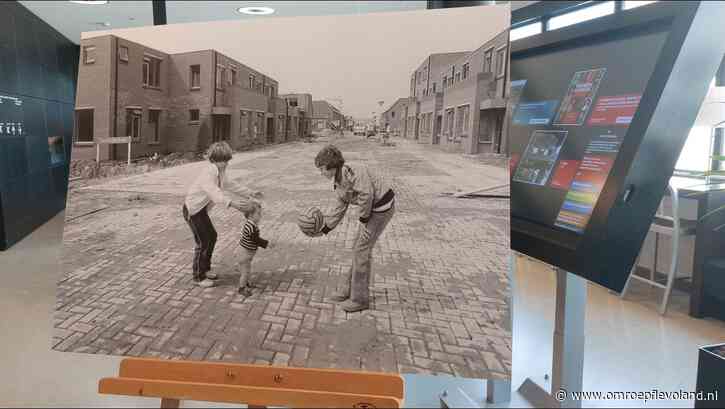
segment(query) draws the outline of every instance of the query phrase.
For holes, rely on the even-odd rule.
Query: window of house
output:
[[[133,139],[140,139],[141,135],[142,111],[138,109],[127,109],[126,116],[126,135],[131,137]]]
[[[391,118],[394,118],[395,116],[395,111],[392,111],[391,114]]]
[[[194,89],[200,89],[200,65],[193,65],[191,66],[190,67],[190,80],[191,88]]]
[[[217,65],[216,70],[216,88],[221,91],[224,87],[225,77],[226,72],[225,68],[220,65]]]
[[[656,0],[652,1],[623,1],[623,10],[628,10],[656,2]]]
[[[433,82],[432,87],[432,91],[435,95],[436,91],[436,84],[437,83]]]
[[[460,73],[456,73],[455,80],[455,82],[460,82],[461,80],[461,73],[459,72]]]
[[[160,88],[160,72],[161,60],[153,57],[148,56],[144,56],[142,68],[143,85],[147,87],[151,87]]]
[[[455,118],[455,134],[457,135],[461,135],[463,131],[463,107],[460,107],[456,109]]]
[[[278,131],[280,134],[284,132],[285,128],[285,117],[282,115],[281,114],[278,118]]]
[[[237,71],[235,68],[231,68],[230,71],[230,84],[232,85],[236,85],[237,83]]]
[[[510,31],[510,41],[514,41],[531,36],[536,35],[541,33],[543,29],[543,25],[541,21],[526,24],[515,28]]]
[[[84,46],[83,49],[83,60],[84,64],[93,64],[95,61],[96,51],[96,47],[94,46]]]
[[[469,67],[470,69],[469,63],[467,63],[463,65],[462,70],[462,77],[464,80],[468,78],[469,72]]]
[[[445,123],[446,135],[447,133],[449,139],[451,139],[453,135],[454,116],[455,110],[452,108],[446,111]]]
[[[496,73],[497,77],[500,76],[504,76],[506,71],[507,49],[506,47],[502,47],[501,49],[497,50],[496,54]]]
[[[443,76],[442,82],[444,90],[445,89],[447,88],[447,76]]]
[[[129,50],[127,46],[119,46],[119,60],[123,62],[128,62],[129,60]]]
[[[462,131],[464,134],[468,134],[470,126],[469,127],[470,117],[470,107],[471,106],[467,105],[463,107],[462,108],[463,114],[463,119]]]
[[[492,72],[492,67],[493,49],[489,49],[491,50],[487,50],[484,54],[484,60],[483,71],[484,73],[488,73]]]
[[[155,143],[160,143],[160,127],[159,123],[160,115],[161,110],[149,110],[149,123],[151,130],[151,137],[150,142]]]
[[[189,121],[193,123],[198,123],[200,120],[200,113],[199,109],[190,109],[189,112]]]
[[[249,133],[249,114],[241,109],[240,114],[240,128],[239,135],[242,137],[248,137]]]
[[[615,12],[615,1],[606,1],[604,2],[593,2],[592,5],[556,16],[549,19],[547,30],[554,30],[597,18],[612,14]]]
[[[250,75],[249,78],[249,89],[254,89],[255,87],[255,77],[254,75]]]

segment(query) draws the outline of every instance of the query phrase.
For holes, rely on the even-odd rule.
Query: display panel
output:
[[[634,36],[606,38],[595,44],[568,48],[518,59],[512,62],[511,75],[514,81],[527,80],[510,131],[512,154],[522,155],[513,174],[512,195],[537,199],[512,201],[512,214],[544,225],[580,234],[584,232],[619,150],[667,36],[667,30],[642,30]],[[522,120],[521,110],[540,113],[543,109],[527,109],[531,106],[551,105],[551,101],[562,101],[552,120]],[[531,148],[541,142],[543,135],[559,135],[559,146],[543,150],[549,155],[532,157]],[[529,113],[528,118],[538,117]]]
[[[558,30],[549,31],[513,42],[511,52],[511,77],[521,95],[514,106],[556,100],[561,102],[550,124],[511,120],[509,133],[511,149],[511,248],[616,291],[621,291],[640,251],[675,165],[725,51],[725,42],[713,42],[711,38],[725,38],[725,8],[715,2],[671,1],[617,13]],[[552,155],[532,166],[530,147],[543,132],[568,132],[555,160]]]

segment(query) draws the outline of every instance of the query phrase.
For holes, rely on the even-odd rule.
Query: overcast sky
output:
[[[83,33],[83,38],[111,34],[169,53],[214,49],[278,80],[280,93],[296,92],[311,93],[314,99],[327,99],[340,106],[339,102],[330,99],[341,99],[344,114],[365,119],[381,111],[378,101],[384,101],[383,111],[398,98],[408,96],[410,74],[430,53],[465,51],[474,50],[509,26],[510,14],[508,5],[496,5],[447,9],[366,14],[345,16],[263,18],[253,21],[249,20],[179,24]]]

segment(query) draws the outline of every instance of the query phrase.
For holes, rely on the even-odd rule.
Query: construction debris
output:
[[[504,184],[484,187],[469,191],[448,192],[444,192],[439,195],[459,198],[486,197],[489,198],[508,198],[511,197],[507,194],[498,194],[494,193],[490,194],[486,194],[483,192],[489,192],[500,189],[508,188],[510,184]]]

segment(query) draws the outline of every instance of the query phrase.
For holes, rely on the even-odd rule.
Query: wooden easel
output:
[[[121,361],[118,377],[104,378],[99,381],[99,393],[130,396],[140,396],[161,398],[161,408],[178,408],[182,400],[202,401],[220,403],[240,403],[259,408],[270,406],[298,407],[377,408],[400,408],[403,402],[404,382],[401,375],[371,372],[324,369],[293,368],[256,365],[133,358],[128,358]]]

